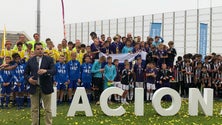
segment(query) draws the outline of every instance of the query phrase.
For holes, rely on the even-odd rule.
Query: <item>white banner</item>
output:
[[[135,53],[120,54],[110,54],[108,55],[100,52],[99,55],[99,57],[103,56],[107,57],[106,58],[110,56],[111,58],[112,56],[112,60],[117,59],[118,59],[120,63],[124,63],[124,60],[128,60],[130,62],[134,61],[134,60],[137,55],[141,55],[142,60],[146,60],[146,58],[147,52],[143,51]]]

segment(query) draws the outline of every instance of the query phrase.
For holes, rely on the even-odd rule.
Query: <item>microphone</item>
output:
[[[38,56],[36,56],[37,64],[38,64],[38,68],[40,68],[39,61],[40,63],[40,57]]]
[[[38,67],[38,70],[40,69],[40,64],[39,64],[40,63],[40,57],[39,56],[36,56],[36,60],[37,60],[37,67]],[[37,84],[38,86],[40,85],[40,79],[39,79],[39,75],[37,75]],[[38,72],[38,71],[37,71]],[[37,73],[38,74],[38,73]]]

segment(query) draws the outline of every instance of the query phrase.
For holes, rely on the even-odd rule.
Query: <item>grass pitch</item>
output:
[[[100,107],[99,105],[91,104],[92,111],[93,113],[93,117],[86,117],[84,113],[85,112],[78,112],[75,117],[68,117],[66,116],[69,108],[69,104],[63,104],[58,106],[57,111],[57,117],[53,118],[53,125],[98,125],[102,124],[107,125],[157,125],[181,124],[196,125],[202,124],[204,125],[206,124],[208,125],[213,124],[217,125],[222,124],[222,115],[220,115],[220,113],[222,109],[222,101],[214,101],[214,107],[213,111],[214,115],[212,117],[210,116],[206,116],[202,113],[204,112],[199,111],[199,116],[189,116],[188,113],[188,101],[183,99],[181,108],[179,112],[175,116],[165,117],[158,115],[152,106],[152,103],[145,103],[144,106],[144,116],[135,116],[134,113],[134,104],[132,103],[129,105],[123,105],[124,109],[125,107],[126,112],[123,116],[117,117],[111,117],[107,116],[102,112]],[[31,125],[30,108],[26,108],[21,110],[16,110],[16,107],[12,107],[8,109],[0,109],[0,125]],[[42,109],[41,114],[41,125],[44,124],[44,113]],[[172,103],[164,102],[162,104],[163,107],[168,107]],[[117,107],[122,104],[110,104],[113,108]]]

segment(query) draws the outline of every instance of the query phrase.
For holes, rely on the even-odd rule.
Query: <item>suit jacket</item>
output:
[[[46,69],[47,71],[46,73],[42,75],[38,75],[37,72],[39,68],[38,65],[39,65],[37,61],[37,60],[35,55],[34,57],[30,58],[27,63],[25,71],[25,77],[28,82],[28,80],[31,77],[33,77],[33,79],[37,80],[39,76],[40,87],[43,93],[46,94],[51,94],[53,91],[53,76],[55,73],[56,72],[54,64],[53,58],[52,58],[48,56],[43,56],[42,59],[40,69]],[[37,85],[34,85],[30,84],[30,94],[35,94],[36,92]]]

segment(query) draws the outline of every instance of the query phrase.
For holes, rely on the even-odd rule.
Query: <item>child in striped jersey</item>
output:
[[[218,71],[215,76],[215,79],[213,81],[215,93],[216,98],[217,97],[222,98],[222,67],[221,65],[218,69]]]
[[[184,72],[184,76],[185,86],[184,85],[185,89],[186,95],[188,98],[189,92],[189,88],[193,88],[194,87],[193,78],[194,72],[193,74],[193,69],[191,65],[191,63],[189,59],[186,59],[185,62]]]
[[[208,67],[204,66],[202,68],[200,79],[201,78],[202,83],[202,87],[205,88],[210,88],[211,86],[211,78],[208,71],[207,72],[207,68]]]

